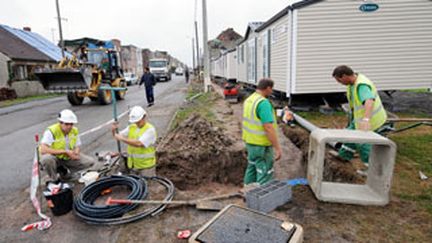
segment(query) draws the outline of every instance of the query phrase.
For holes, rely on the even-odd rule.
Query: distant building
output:
[[[124,45],[126,46],[121,46],[121,60],[122,66],[124,73],[133,73],[138,76],[142,76],[143,72],[143,64],[142,53],[141,49],[133,45]]]
[[[149,61],[152,57],[153,59],[153,52],[149,49],[145,48],[147,49],[142,49],[142,62],[143,68],[148,67],[149,65]]]
[[[219,57],[223,51],[230,50],[236,48],[236,45],[244,38],[239,34],[232,28],[227,28],[227,29],[220,33],[217,37],[218,38],[209,41],[210,56],[211,60]]]

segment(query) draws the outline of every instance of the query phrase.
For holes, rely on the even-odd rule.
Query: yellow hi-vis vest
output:
[[[266,98],[259,94],[255,92],[246,99],[244,103],[243,117],[243,121],[242,138],[246,143],[255,145],[264,146],[271,146],[272,144],[268,138],[264,129],[263,125],[257,115],[257,110],[258,104],[266,99]],[[277,123],[275,114],[273,109],[273,126],[275,129],[276,134],[277,132]]]
[[[354,85],[354,94],[351,94],[351,85],[347,85],[347,97],[349,101],[350,106],[353,112],[353,121],[357,130],[359,128],[359,124],[364,117],[365,113],[365,107],[361,102],[357,91],[360,84],[364,84],[369,86],[371,90],[375,100],[374,102],[373,109],[370,120],[371,128],[373,130],[375,130],[382,126],[386,121],[387,115],[375,86],[367,77],[361,74],[357,74],[357,79]]]
[[[67,143],[66,138],[60,127],[60,123],[56,123],[48,127],[48,129],[52,134],[54,138],[54,141],[51,146],[52,149],[63,150],[73,150],[75,147],[78,135],[78,129],[75,127],[72,128],[68,135],[68,143],[69,147],[67,149],[66,147]],[[65,160],[70,160],[69,156],[62,154],[58,155],[55,155],[57,158]]]
[[[156,163],[156,151],[154,146],[146,147],[135,147],[128,144],[127,150],[128,154],[128,158],[127,165],[129,169],[148,169],[154,167]],[[136,124],[130,124],[129,129],[128,138],[137,140],[149,129],[154,126],[147,122],[142,128],[138,128]]]

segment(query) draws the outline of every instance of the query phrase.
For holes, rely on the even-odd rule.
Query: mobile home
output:
[[[344,92],[345,88],[334,80],[331,74],[334,67],[343,64],[351,66],[355,71],[365,74],[374,82],[379,90],[394,90],[432,88],[432,17],[432,0],[378,0],[374,1],[354,0],[303,0],[298,1],[279,12],[266,22],[253,29],[249,25],[245,38],[237,47],[237,80],[254,85],[261,77],[271,77],[275,82],[275,90],[284,93],[288,97],[297,94]]]

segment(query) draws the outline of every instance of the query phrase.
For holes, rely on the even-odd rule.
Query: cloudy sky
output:
[[[63,24],[63,33],[64,39],[72,39],[84,37],[90,37],[105,40],[115,38],[120,39],[123,45],[131,44],[143,48],[149,48],[153,50],[166,50],[182,61],[191,64],[192,60],[191,39],[194,35],[195,6],[197,1],[197,15],[201,43],[202,25],[202,0],[59,0],[62,18],[68,19]],[[287,6],[291,0],[207,0],[209,35],[209,39],[215,38],[219,33],[229,27],[234,28],[239,34],[244,35],[248,21],[263,21],[267,20]],[[39,33],[51,41],[58,41],[58,28],[56,17],[56,9],[55,0],[0,0],[0,23],[17,28],[28,26],[35,32]]]

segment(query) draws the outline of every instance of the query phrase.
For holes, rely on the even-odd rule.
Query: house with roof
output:
[[[60,48],[40,35],[34,32],[32,32],[30,28],[18,29],[6,25],[0,24],[0,87],[11,87],[16,90],[17,95],[20,97],[29,95],[33,95],[44,92],[44,91],[34,75],[34,71],[39,68],[52,67],[61,60],[62,56]]]

